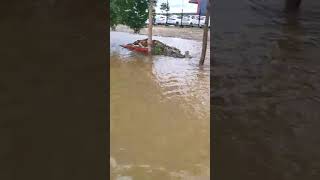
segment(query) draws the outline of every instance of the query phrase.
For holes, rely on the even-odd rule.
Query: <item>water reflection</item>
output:
[[[132,42],[146,37],[127,33],[111,32],[111,56],[110,63],[111,83],[110,87],[111,99],[111,166],[111,178],[134,179],[162,179],[181,179],[197,177],[209,178],[209,162],[210,156],[209,149],[210,141],[209,136],[210,132],[209,113],[209,65],[208,60],[203,70],[199,69],[198,64],[200,48],[200,42],[175,38],[155,37],[161,41],[177,47],[184,51],[188,50],[193,57],[192,59],[178,59],[159,56],[150,57],[130,52],[118,45]]]

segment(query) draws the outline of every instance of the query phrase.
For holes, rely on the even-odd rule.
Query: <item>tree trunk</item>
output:
[[[205,58],[206,54],[207,47],[208,31],[208,26],[210,15],[210,0],[208,0],[207,9],[205,22],[203,36],[203,40],[202,49],[201,56],[199,64],[200,65],[202,66],[204,63]]]
[[[152,15],[153,9],[153,0],[149,0],[149,18],[148,33],[148,53],[151,54],[152,52],[152,34],[153,18],[153,13]]]

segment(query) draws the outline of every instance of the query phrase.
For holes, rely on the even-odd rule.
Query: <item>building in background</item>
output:
[[[198,14],[201,16],[205,16],[207,9],[208,0],[189,0],[189,3],[198,4],[197,13]]]

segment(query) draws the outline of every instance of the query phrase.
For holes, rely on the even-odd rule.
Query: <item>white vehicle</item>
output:
[[[169,16],[169,18],[178,18],[180,16],[176,15],[173,15]]]
[[[196,15],[190,15],[189,18],[190,19],[189,24],[191,26],[198,26],[198,20],[199,22],[198,18],[199,19],[198,17],[200,16]]]
[[[205,18],[200,19],[200,27],[203,27],[205,24],[205,19],[207,18],[203,17]],[[209,17],[208,27],[210,28],[210,19]]]
[[[166,21],[167,17],[162,15],[157,15],[155,18],[155,24],[166,24]]]
[[[171,25],[181,25],[181,17],[175,16],[171,16],[170,18],[169,16],[167,23]]]
[[[197,15],[190,15],[188,16],[190,20],[198,19],[199,16]]]
[[[182,21],[182,25],[185,26],[190,26],[191,21],[190,17],[183,17]]]
[[[199,26],[199,17],[197,14],[196,17],[195,15],[193,19],[192,17],[192,20],[190,22],[190,26]],[[204,22],[205,18],[205,17],[206,16],[200,16],[200,26],[202,21]]]

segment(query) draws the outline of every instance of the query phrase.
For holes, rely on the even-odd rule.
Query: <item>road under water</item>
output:
[[[119,32],[111,32],[110,37],[110,77],[111,119],[110,126],[111,132],[110,136],[111,154],[110,160],[111,168],[111,179],[157,180],[172,179],[192,179],[196,178],[209,179],[210,157],[210,112],[209,75],[209,51],[204,68],[199,68],[198,63],[201,50],[201,42],[176,38],[154,37],[156,39],[185,51],[189,50],[193,59],[178,59],[161,56],[150,57],[131,52],[119,46],[140,39],[146,38],[146,36]]]
[[[212,73],[212,116],[214,120],[214,142],[217,148],[213,156],[219,164],[215,172],[226,179],[236,179],[243,176],[249,179],[268,179],[272,180],[285,179],[320,179],[320,138],[319,134],[320,122],[320,37],[320,1],[308,0],[302,0],[301,12],[295,13],[283,13],[285,0],[224,0],[214,2],[212,22],[214,22],[214,30],[212,35],[214,55]]]

